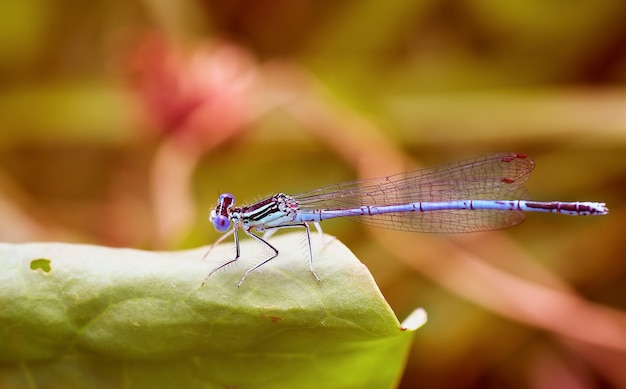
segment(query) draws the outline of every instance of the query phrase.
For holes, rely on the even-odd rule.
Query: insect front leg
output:
[[[212,244],[204,255],[203,260],[208,256],[213,249],[236,231],[236,229],[232,229],[226,233],[223,234]]]
[[[212,250],[214,246],[224,240],[228,236],[232,233],[234,237],[235,246],[236,250],[236,254],[234,258],[218,266],[209,272],[209,273],[205,278],[201,285],[202,286],[207,282],[208,278],[212,276],[216,272],[226,266],[235,262],[239,259],[240,255],[240,247],[238,233],[238,228],[233,228],[229,233],[225,234],[216,241],[211,247],[205,256],[206,257],[211,250]],[[245,229],[244,231],[249,234]]]

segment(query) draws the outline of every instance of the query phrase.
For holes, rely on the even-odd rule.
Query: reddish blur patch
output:
[[[254,86],[257,76],[256,64],[251,56],[239,46],[224,42],[203,42],[184,46],[174,43],[159,35],[141,37],[125,66],[131,76],[131,85],[145,109],[146,122],[158,132],[175,136],[193,146],[205,143],[207,148],[215,144],[216,138],[221,140],[243,127],[249,119]]]

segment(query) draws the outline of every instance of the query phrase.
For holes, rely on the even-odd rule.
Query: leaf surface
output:
[[[369,272],[345,246],[330,236],[314,237],[315,270],[322,280],[319,284],[309,271],[301,233],[272,237],[272,242],[281,252],[279,256],[248,276],[240,288],[236,286],[244,271],[267,255],[260,245],[250,240],[241,240],[242,259],[215,274],[201,288],[201,283],[210,270],[233,255],[232,244],[217,246],[204,261],[206,248],[176,252],[157,252],[57,243],[0,244],[0,387],[71,388],[150,387],[223,388],[388,388],[397,384],[413,334],[403,329],[378,289]]]

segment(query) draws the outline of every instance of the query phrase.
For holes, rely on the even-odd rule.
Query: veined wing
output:
[[[498,153],[416,170],[379,178],[361,180],[335,184],[293,196],[303,210],[352,208],[367,205],[393,205],[425,201],[446,201],[464,199],[504,199],[521,195],[526,198],[523,186],[534,167],[534,162],[524,155],[512,153]]]

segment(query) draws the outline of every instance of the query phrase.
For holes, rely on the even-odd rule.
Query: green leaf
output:
[[[319,284],[309,271],[301,233],[273,237],[272,242],[281,252],[280,256],[249,275],[240,288],[236,286],[244,271],[267,255],[260,245],[248,239],[241,241],[242,259],[210,277],[204,286],[200,286],[209,270],[233,256],[232,244],[216,247],[204,261],[205,248],[179,252],[157,252],[57,243],[0,244],[0,387],[74,388],[147,387],[224,388],[388,388],[397,385],[413,333],[402,328],[367,270],[348,249],[332,237],[315,237],[313,246],[316,271],[323,281]]]

